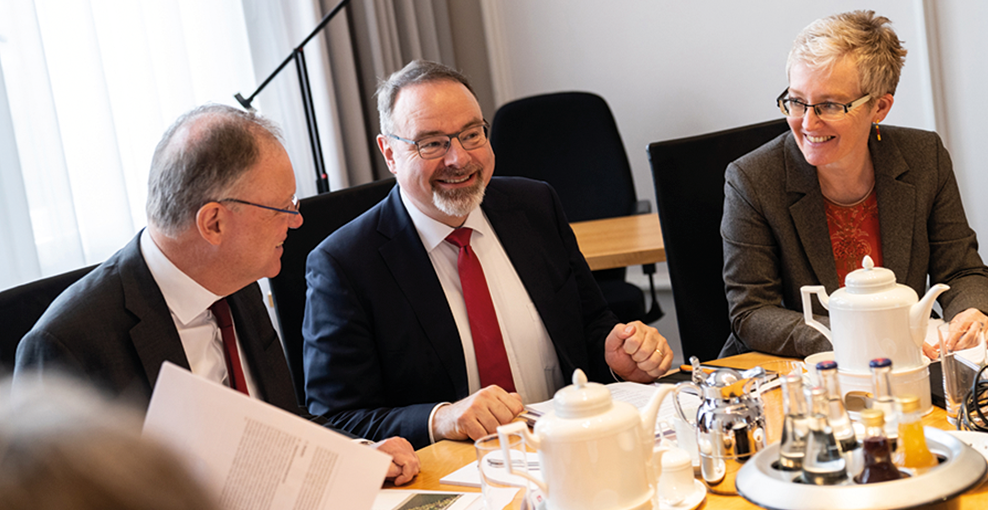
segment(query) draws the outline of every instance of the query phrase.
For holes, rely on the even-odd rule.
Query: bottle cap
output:
[[[861,420],[865,427],[882,427],[884,424],[884,414],[882,410],[876,409],[865,409],[860,412]]]
[[[878,358],[870,361],[869,364],[870,368],[888,367],[892,365],[892,361],[887,358]]]
[[[838,366],[836,361],[830,360],[822,361],[816,364],[816,368],[818,371],[823,370],[837,369]]]
[[[898,398],[903,413],[909,413],[916,412],[920,410],[920,401],[918,397],[914,395],[903,395]]]

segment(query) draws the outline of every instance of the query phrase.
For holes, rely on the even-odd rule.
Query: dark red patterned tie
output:
[[[450,233],[446,240],[459,248],[458,261],[458,269],[478,366],[481,385],[484,387],[495,384],[510,392],[514,392],[515,388],[496,314],[480,261],[470,246],[471,228],[459,228]]]
[[[249,395],[243,370],[238,351],[230,309],[228,304],[224,298],[214,303],[210,308],[220,327],[224,347],[226,364],[232,388]]]

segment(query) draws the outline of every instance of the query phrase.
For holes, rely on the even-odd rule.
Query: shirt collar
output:
[[[171,312],[183,325],[187,325],[223,296],[218,296],[209,291],[183,272],[169,260],[156,244],[150,235],[146,227],[141,235],[140,246],[145,261]]]
[[[419,209],[399,186],[400,197],[427,251],[430,252],[442,243],[445,239],[455,228],[451,227],[428,216]],[[482,235],[488,234],[491,229],[481,208],[477,206],[468,216],[462,227],[470,228]]]

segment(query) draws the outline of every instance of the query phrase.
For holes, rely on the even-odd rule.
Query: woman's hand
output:
[[[969,349],[976,346],[978,341],[983,338],[983,333],[988,322],[988,317],[977,309],[970,308],[955,315],[950,322],[948,337],[943,339],[946,346],[950,351]],[[930,359],[937,359],[940,351],[939,344],[932,345],[924,344],[924,352]]]

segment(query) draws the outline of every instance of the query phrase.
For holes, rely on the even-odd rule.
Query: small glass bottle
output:
[[[812,404],[812,413],[809,423],[810,431],[806,446],[806,452],[803,460],[802,471],[803,481],[817,485],[837,485],[846,479],[846,461],[841,452],[827,419],[827,392],[821,387],[815,387],[811,390]]]
[[[896,464],[902,467],[915,469],[918,474],[939,464],[937,458],[932,454],[927,445],[923,427],[921,422],[920,403],[919,398],[913,395],[905,395],[899,398],[902,412],[898,426],[900,447],[896,453]]]
[[[807,404],[803,391],[802,376],[795,374],[789,374],[782,377],[782,391],[784,418],[780,448],[779,466],[782,470],[791,471],[797,471],[801,469],[806,449],[806,443],[809,432],[809,423],[810,417],[807,411]]]
[[[891,459],[891,442],[884,434],[884,416],[882,411],[877,409],[866,409],[861,412],[861,419],[865,427],[865,438],[862,443],[864,466],[862,472],[854,478],[855,482],[861,484],[875,483],[900,479],[902,475]]]
[[[834,361],[824,361],[817,364],[816,368],[819,375],[822,387],[827,391],[828,407],[828,420],[842,451],[849,452],[859,447],[852,424],[844,404],[838,378],[838,364]]]
[[[873,401],[872,408],[882,410],[884,417],[885,434],[892,446],[892,451],[896,451],[898,434],[898,412],[896,408],[896,401],[892,394],[890,377],[893,363],[887,358],[878,358],[870,361],[869,365],[872,371]]]

